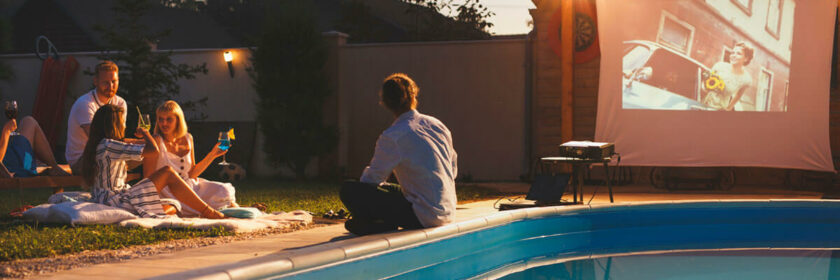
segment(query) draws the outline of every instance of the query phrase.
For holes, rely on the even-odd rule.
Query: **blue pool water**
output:
[[[549,259],[542,259],[544,265],[528,268],[505,271],[500,279],[509,280],[532,279],[737,279],[838,279],[840,273],[836,264],[838,251],[826,250],[727,250],[725,251],[689,251],[673,253],[650,254],[606,257],[562,261],[555,263]],[[487,278],[496,278],[489,274]]]
[[[597,208],[574,211],[559,211],[554,215],[532,219],[522,219],[455,235],[295,272],[273,276],[268,278],[311,279],[467,279],[474,278],[535,279],[793,279],[775,276],[796,275],[796,279],[838,279],[840,264],[831,258],[833,248],[840,248],[840,202],[767,201],[763,202],[721,202],[681,203]],[[715,267],[722,268],[717,271],[708,270]]]

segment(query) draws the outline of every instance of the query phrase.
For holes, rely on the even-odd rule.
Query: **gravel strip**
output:
[[[89,251],[52,257],[20,260],[0,262],[0,279],[25,278],[25,277],[89,266],[97,264],[121,262],[142,257],[155,255],[188,249],[227,243],[240,240],[249,240],[267,236],[286,233],[334,224],[337,222],[320,219],[315,219],[313,223],[307,224],[294,224],[286,228],[277,228],[264,231],[237,234],[233,236],[207,237],[188,239],[170,240],[148,245],[139,245],[117,250],[101,250]]]

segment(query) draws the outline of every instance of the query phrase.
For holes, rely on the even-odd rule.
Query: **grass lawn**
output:
[[[168,240],[234,234],[220,230],[207,231],[174,229],[159,230],[132,228],[125,228],[114,225],[79,226],[38,224],[19,220],[9,216],[10,211],[23,205],[37,205],[45,202],[51,194],[51,189],[29,189],[22,192],[18,190],[0,190],[0,261],[44,257],[79,252],[86,250],[111,249],[119,249],[129,246],[150,244]],[[331,209],[337,210],[343,207],[338,197],[339,182],[300,182],[264,179],[252,179],[235,183],[237,200],[241,206],[248,206],[258,202],[266,205],[268,212],[303,209],[319,215]],[[458,185],[457,190],[458,201],[465,202],[496,198],[508,195],[491,190],[467,185]],[[65,189],[70,192],[79,189]]]

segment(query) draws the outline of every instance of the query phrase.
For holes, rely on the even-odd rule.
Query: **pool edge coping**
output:
[[[770,203],[774,206],[840,207],[840,200],[828,199],[711,199],[707,200],[675,200],[608,203],[589,205],[556,206],[525,208],[498,212],[467,220],[438,227],[394,232],[364,236],[317,245],[301,249],[300,254],[273,256],[266,256],[258,260],[254,259],[191,270],[197,276],[188,279],[227,279],[232,280],[249,279],[300,272],[329,264],[352,260],[356,258],[419,245],[470,232],[523,220],[579,213],[589,213],[624,209],[697,207],[698,206],[715,206],[723,204],[738,204],[744,207],[767,207]]]

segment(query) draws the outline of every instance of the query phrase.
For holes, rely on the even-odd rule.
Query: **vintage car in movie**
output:
[[[713,110],[701,102],[708,88],[706,84],[710,73],[710,69],[693,59],[664,46],[653,42],[637,40],[624,42],[622,98],[622,108],[627,109],[689,110]]]

